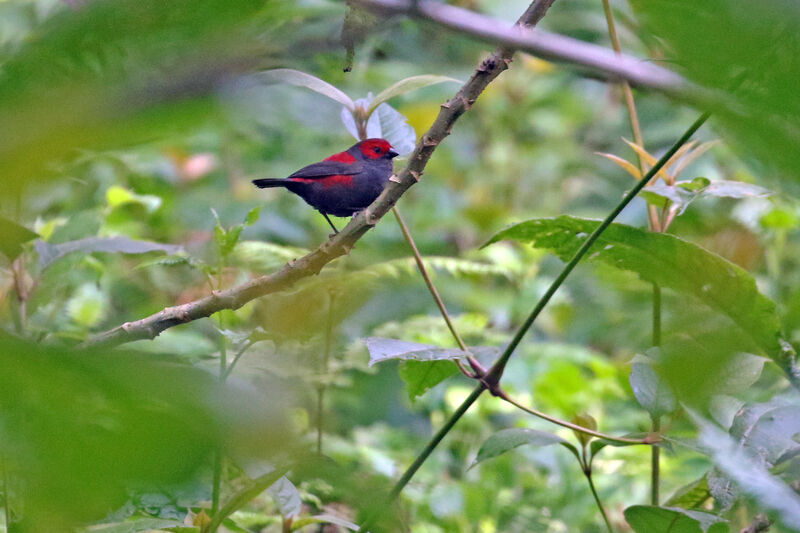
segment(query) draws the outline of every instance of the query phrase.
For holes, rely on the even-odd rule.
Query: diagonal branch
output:
[[[430,21],[463,34],[513,49],[530,53],[545,58],[574,64],[588,69],[607,78],[625,80],[635,86],[650,88],[681,98],[701,98],[700,90],[675,73],[639,58],[615,52],[601,46],[553,33],[516,26],[511,28],[503,21],[454,6],[428,0],[355,0],[360,5],[371,10],[389,14],[402,14]]]
[[[88,339],[83,346],[109,347],[137,340],[152,339],[168,328],[206,317],[225,309],[235,310],[250,301],[261,296],[287,289],[301,279],[319,273],[324,266],[338,257],[348,253],[359,239],[381,219],[395,204],[406,190],[418,182],[429,160],[436,148],[450,133],[453,126],[460,116],[469,110],[483,90],[507,68],[514,50],[500,49],[482,61],[470,78],[451,99],[442,104],[436,120],[427,132],[421,136],[405,168],[390,179],[389,184],[375,202],[354,217],[346,227],[307,255],[292,261],[275,273],[257,278],[233,288],[215,292],[208,296],[182,305],[166,308],[148,317],[121,325]],[[535,24],[555,0],[537,0],[524,14],[519,23]]]

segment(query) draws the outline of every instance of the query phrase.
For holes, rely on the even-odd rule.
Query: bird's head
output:
[[[353,146],[349,151],[356,157],[365,160],[374,160],[383,159],[390,160],[399,155],[393,148],[389,142],[383,139],[377,138],[371,138],[360,142]]]

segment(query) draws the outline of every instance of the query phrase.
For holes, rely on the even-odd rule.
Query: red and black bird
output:
[[[266,178],[252,181],[258,188],[283,187],[299,196],[323,215],[336,233],[339,233],[327,215],[343,217],[350,216],[368,206],[379,196],[394,171],[392,159],[398,155],[389,142],[378,137],[359,142],[343,152],[332,155],[321,162],[309,165],[282,179]]]

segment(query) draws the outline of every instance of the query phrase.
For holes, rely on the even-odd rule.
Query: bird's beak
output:
[[[388,154],[389,158],[393,158],[399,155],[399,153],[392,149],[391,148],[388,152]]]

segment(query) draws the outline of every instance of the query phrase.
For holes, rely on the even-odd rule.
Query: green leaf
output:
[[[672,412],[677,408],[677,401],[669,386],[661,377],[655,369],[657,362],[649,357],[640,354],[635,356],[632,363],[632,369],[629,380],[635,396],[640,405],[650,414],[653,419]]]
[[[715,515],[708,513],[683,509],[674,507],[661,507],[642,505],[635,505],[625,509],[625,517],[628,523],[636,533],[721,533],[729,531],[724,519]]]
[[[162,199],[158,196],[154,195],[140,195],[122,187],[114,185],[110,187],[106,192],[106,199],[108,204],[112,209],[131,204],[143,206],[147,213],[152,213],[158,210],[162,203]]]
[[[0,252],[4,255],[11,261],[15,260],[22,251],[22,245],[27,242],[37,238],[37,234],[22,226],[4,217],[0,217],[0,235],[3,235],[0,239]]]
[[[86,253],[93,253],[97,252],[108,253],[142,254],[157,251],[173,254],[180,252],[182,248],[177,245],[171,245],[139,240],[134,240],[124,236],[116,237],[92,237],[56,244],[52,244],[39,240],[34,243],[35,249],[39,255],[39,268],[43,270],[68,254],[77,252]]]
[[[312,75],[293,69],[275,69],[262,72],[259,78],[268,83],[284,83],[304,87],[323,95],[343,105],[351,112],[355,110],[355,105],[351,98],[334,86]]]
[[[730,431],[732,437],[759,456],[770,466],[775,465],[785,454],[796,451],[800,448],[800,444],[797,439],[800,434],[800,406],[797,401],[777,396],[768,402],[750,405],[739,411],[734,418]]]
[[[665,507],[678,507],[686,509],[690,509],[699,508],[705,504],[711,497],[711,493],[709,489],[708,478],[704,475],[699,479],[680,488],[665,502]]]
[[[681,215],[692,201],[697,198],[697,193],[677,185],[671,186],[662,183],[658,183],[643,190],[640,194],[649,204],[654,205],[661,208],[667,205],[667,201],[672,202],[673,208],[678,210],[677,214]]]
[[[244,221],[244,225],[248,226],[252,226],[254,224],[258,221],[260,215],[261,207],[255,207],[248,211]]]
[[[407,385],[409,399],[413,401],[417,397],[422,395],[429,390],[448,378],[458,373],[458,369],[452,361],[446,360],[430,361],[426,362],[410,360],[406,360],[400,365],[399,372],[400,377]]]
[[[752,184],[742,182],[725,180],[712,181],[707,187],[702,189],[701,194],[705,196],[726,197],[738,199],[751,197],[762,198],[769,196],[774,193],[768,189]]]
[[[475,459],[471,465],[470,468],[483,461],[496,457],[522,445],[530,445],[538,447],[543,447],[555,444],[559,444],[564,446],[577,456],[579,455],[574,445],[562,438],[554,434],[537,430],[525,428],[512,428],[499,431],[488,438],[481,446]]]
[[[697,299],[715,311],[730,318],[771,358],[790,376],[796,375],[794,348],[782,339],[779,320],[773,302],[759,292],[753,277],[735,264],[696,245],[669,234],[655,233],[620,224],[611,224],[595,243],[588,256],[590,260],[601,262],[636,273],[644,280]],[[505,239],[512,239],[550,250],[563,260],[570,259],[588,236],[600,225],[599,221],[562,216],[556,218],[531,220],[514,225],[494,235],[486,245]]]
[[[391,359],[426,361],[464,359],[468,354],[457,348],[443,348],[419,343],[376,337],[363,338],[370,355],[369,366]]]
[[[463,83],[460,81],[450,77],[438,75],[418,75],[401,80],[380,92],[372,101],[367,109],[368,117],[381,104],[386,102],[390,99],[408,92],[436,84],[447,82]]]
[[[334,524],[353,531],[359,531],[359,525],[331,514],[321,514],[309,517],[301,517],[295,520],[292,524],[293,531],[311,524]]]

